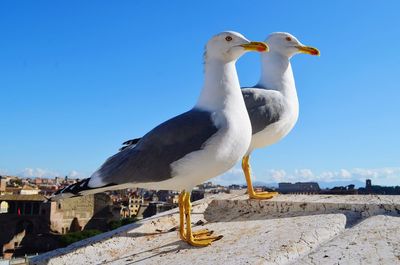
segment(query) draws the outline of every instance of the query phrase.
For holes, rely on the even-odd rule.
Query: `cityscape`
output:
[[[0,265],[163,264],[169,265],[328,264],[400,264],[400,141],[399,66],[398,35],[400,1],[259,1],[251,3],[242,1],[1,1],[0,6],[1,44],[0,113]]]
[[[174,208],[178,206],[178,192],[161,190],[128,189],[66,199],[55,202],[46,200],[54,192],[80,180],[78,179],[57,177],[53,178],[22,178],[15,176],[0,176],[0,243],[2,247],[2,259],[8,260],[15,258],[38,254],[62,247],[90,236],[114,229],[120,226],[134,222]],[[256,186],[256,191],[277,191],[282,194],[334,194],[338,195],[357,194],[382,194],[391,195],[400,194],[400,186],[388,187],[372,185],[371,180],[367,179],[364,187],[356,188],[352,185],[321,189],[317,182],[278,183],[278,187]],[[213,194],[220,193],[230,193],[236,191],[246,191],[247,186],[234,184],[227,186],[216,185],[211,182],[206,182],[196,187],[192,192],[192,202]]]

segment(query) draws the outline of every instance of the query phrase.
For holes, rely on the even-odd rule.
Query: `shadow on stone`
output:
[[[195,248],[180,240],[164,245],[161,247],[157,247],[150,249],[149,249],[118,258],[113,260],[107,261],[107,263],[119,262],[123,262],[123,264],[138,264],[143,262],[156,256],[163,255],[174,252],[178,253],[180,251],[184,249],[188,249]],[[136,256],[141,255],[148,253],[156,253],[154,254],[138,260],[134,260]],[[170,249],[168,249],[172,246],[176,246],[176,248]],[[148,236],[149,234],[144,233],[142,236]],[[163,248],[167,248],[167,250],[162,250]]]

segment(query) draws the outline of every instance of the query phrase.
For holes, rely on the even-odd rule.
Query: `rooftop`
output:
[[[225,237],[206,248],[198,248],[190,246],[180,240],[176,228],[178,224],[178,211],[174,209],[141,221],[73,244],[65,248],[43,254],[31,259],[31,264],[144,264],[225,264],[394,264],[400,262],[400,196],[354,195],[280,195],[270,200],[248,200],[245,194],[216,194],[194,203],[192,217],[197,229],[204,226]]]
[[[36,194],[29,195],[23,194],[17,194],[9,195],[5,194],[7,195],[0,195],[0,201],[45,201],[46,198],[42,195]]]

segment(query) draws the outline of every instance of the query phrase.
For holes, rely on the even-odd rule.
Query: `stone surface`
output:
[[[176,209],[74,244],[62,249],[43,254],[32,259],[30,264],[195,264],[301,264],[354,264],[393,264],[399,261],[399,234],[400,220],[397,216],[400,211],[400,196],[365,196],[349,195],[345,196],[329,195],[280,195],[270,200],[248,200],[246,195],[228,194],[219,194],[194,203],[192,218],[196,229],[203,228],[214,230],[216,234],[225,235],[222,239],[205,248],[194,248],[179,240],[177,231],[173,231],[178,226],[178,214]],[[379,255],[371,254],[382,251]]]
[[[326,243],[317,250],[310,253],[300,261],[297,261],[296,264],[381,264],[400,264],[400,218],[380,215],[369,218],[352,228],[344,232],[337,237]]]

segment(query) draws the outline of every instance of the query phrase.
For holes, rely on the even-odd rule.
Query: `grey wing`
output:
[[[161,124],[152,130],[140,139],[135,146],[125,149],[111,157],[91,176],[93,177],[100,178],[102,183],[112,183],[116,184],[156,182],[166,180],[172,177],[171,169],[170,165],[181,158],[190,153],[199,150],[203,148],[203,144],[214,134],[218,131],[211,118],[211,113],[201,110],[193,109]]]
[[[282,95],[278,91],[262,89],[254,88],[246,88],[242,89],[242,93],[246,106],[251,121],[252,127],[252,132],[253,134],[257,133],[261,131],[271,124],[275,123],[281,119],[284,109],[285,104]]]

